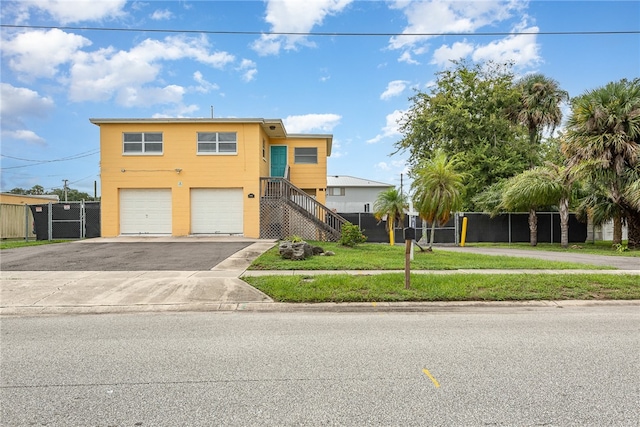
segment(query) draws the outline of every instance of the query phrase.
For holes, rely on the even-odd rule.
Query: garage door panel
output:
[[[239,188],[223,189],[191,189],[191,234],[243,234],[243,190]]]
[[[120,234],[172,234],[172,197],[170,189],[120,189]]]

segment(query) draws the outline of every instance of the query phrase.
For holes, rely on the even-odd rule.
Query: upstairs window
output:
[[[317,164],[318,162],[317,147],[295,147],[294,150],[294,163],[299,164]]]
[[[163,134],[160,132],[142,132],[130,133],[123,133],[123,154],[142,154],[157,155],[163,153]]]
[[[345,187],[331,187],[327,188],[327,195],[332,196],[345,196]]]
[[[237,154],[237,134],[234,132],[198,132],[197,137],[197,154],[211,154],[230,155]]]

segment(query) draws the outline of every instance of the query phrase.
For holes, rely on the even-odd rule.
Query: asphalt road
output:
[[[3,426],[116,426],[389,425],[472,426],[500,425],[535,426],[637,426],[640,415],[640,311],[634,306],[601,306],[597,307],[511,308],[467,308],[427,313],[196,313],[2,318],[0,413]]]
[[[250,245],[251,241],[221,242],[120,242],[98,243],[83,241],[65,243],[18,248],[2,251],[1,265],[4,271],[198,271],[209,270],[236,252]]]

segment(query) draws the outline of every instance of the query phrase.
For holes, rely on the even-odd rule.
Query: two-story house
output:
[[[281,120],[256,118],[238,119],[207,118],[111,119],[89,120],[100,127],[102,228],[102,237],[125,235],[166,235],[179,236],[208,234],[239,235],[252,238],[284,238],[291,235],[298,235],[304,238],[334,240],[338,237],[342,219],[325,207],[327,158],[331,153],[333,135],[327,134],[288,134]]]

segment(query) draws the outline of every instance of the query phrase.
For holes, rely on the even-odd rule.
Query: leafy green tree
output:
[[[605,196],[618,206],[622,217],[628,223],[628,246],[631,250],[640,248],[640,210],[634,202],[639,197],[637,182],[640,178],[640,78],[631,81],[624,79],[587,92],[573,100],[571,114],[568,120],[567,131],[567,141],[564,148],[571,167],[585,163],[591,164],[590,179],[606,189]]]
[[[88,193],[84,192],[80,192],[79,190],[75,189],[68,188],[66,198],[67,201],[73,201],[92,200],[92,197]],[[59,200],[64,201],[65,199],[65,193],[64,189],[55,188],[48,194],[54,194],[58,196]]]
[[[30,194],[27,192],[29,191],[22,188],[14,188],[9,191],[10,194],[25,195]]]
[[[408,208],[408,204],[405,196],[395,188],[393,188],[380,192],[377,197],[373,207],[374,213],[374,217],[379,221],[383,220],[386,216],[386,229],[389,234],[390,241],[390,245],[394,245],[395,243],[394,229],[397,223],[403,220],[405,215],[405,212]]]
[[[515,120],[526,127],[529,135],[530,164],[532,168],[536,164],[544,129],[548,129],[552,133],[562,120],[561,103],[570,101],[568,93],[560,88],[558,82],[541,74],[533,74],[523,77],[516,85],[520,93],[520,105],[515,115]]]
[[[436,222],[443,225],[449,221],[451,213],[461,207],[464,188],[464,182],[465,174],[457,170],[460,164],[459,156],[448,157],[442,150],[438,150],[431,159],[424,160],[411,174],[414,179],[412,183],[413,201],[420,218],[432,224],[429,243],[429,250],[433,246]]]
[[[453,68],[438,73],[436,83],[429,93],[418,92],[411,98],[412,104],[399,124],[403,138],[395,144],[396,152],[408,152],[410,166],[414,167],[433,156],[436,150],[440,149],[449,156],[462,155],[468,173],[474,177],[468,182],[462,206],[468,210],[474,209],[473,197],[493,183],[521,172],[529,166],[529,154],[526,129],[512,120],[513,112],[518,110],[521,101],[520,92],[514,84],[514,77],[510,64],[485,63],[471,66],[464,62],[456,62]]]

